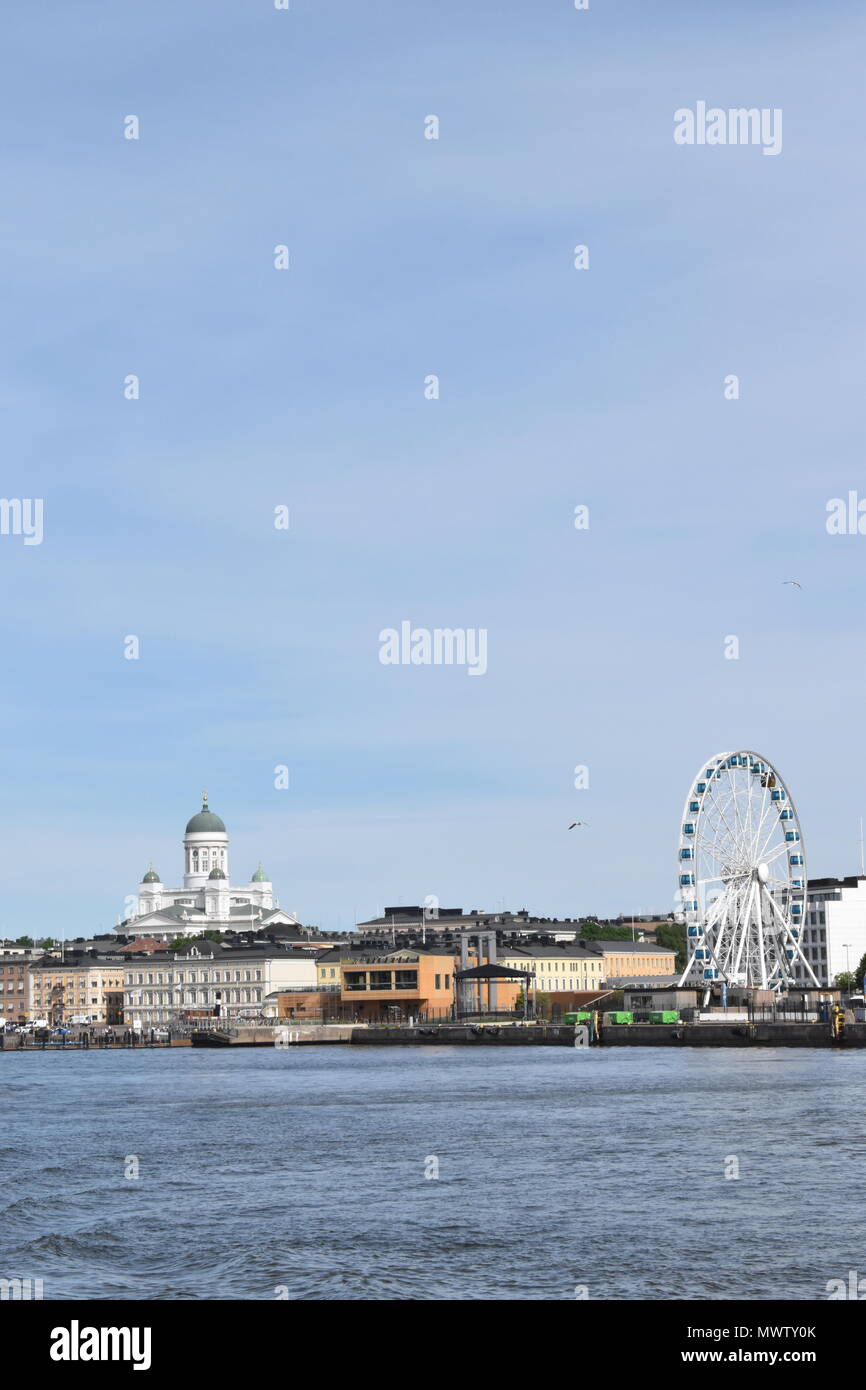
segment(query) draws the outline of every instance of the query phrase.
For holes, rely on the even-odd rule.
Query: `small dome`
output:
[[[203,796],[203,802],[201,811],[192,817],[186,825],[186,834],[197,833],[226,833],[226,828],[222,820],[209,809],[206,791]]]
[[[151,865],[141,882],[144,883],[161,883],[159,875]]]
[[[219,867],[215,866],[210,872],[208,876],[209,880],[226,880],[226,873]]]
[[[260,861],[258,867],[251,879],[251,883],[269,883],[270,881],[266,872],[263,867]]]

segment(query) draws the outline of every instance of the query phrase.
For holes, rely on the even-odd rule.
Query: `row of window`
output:
[[[208,989],[186,989],[182,991],[182,998],[167,991],[147,990],[140,992],[131,992],[127,995],[126,1008],[149,1007],[172,1004],[179,1006],[211,1005],[219,1003],[262,1003],[262,989],[247,988],[219,991]]]
[[[131,973],[125,976],[125,986],[148,984],[148,985],[179,982],[197,983],[200,977],[202,982],[212,981],[220,983],[223,976],[227,983],[233,977],[235,981],[263,980],[261,969],[241,971],[237,969],[233,971],[210,971],[140,972],[135,976]]]

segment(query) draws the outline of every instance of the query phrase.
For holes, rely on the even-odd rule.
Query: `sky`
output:
[[[862,55],[866,17],[855,0],[694,2],[523,0],[290,0],[201,0],[143,5],[53,1],[6,15],[1,92],[3,178],[2,497],[43,500],[43,542],[0,534],[3,625],[0,934],[84,935],[113,928],[151,860],[168,886],[180,886],[182,829],[206,789],[228,829],[234,883],[264,862],[282,906],[329,930],[344,930],[393,904],[422,902],[567,916],[672,910],[682,805],[698,767],[719,750],[755,749],[777,766],[796,800],[812,876],[857,873],[863,794],[863,536],[827,533],[827,502],[866,489],[863,464]],[[674,112],[697,105],[782,110],[783,149],[675,144]],[[487,672],[473,677],[464,665],[383,665],[379,633],[407,621],[414,627],[486,630]],[[574,268],[574,246],[588,247],[588,269]],[[275,268],[275,247],[288,246],[289,269]]]

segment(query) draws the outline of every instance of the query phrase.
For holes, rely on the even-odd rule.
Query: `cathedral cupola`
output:
[[[229,878],[228,852],[228,836],[223,820],[209,808],[207,791],[203,793],[202,809],[190,818],[187,824],[184,836],[184,853],[185,859],[184,890],[201,890],[213,875],[212,870],[219,870],[217,877]]]

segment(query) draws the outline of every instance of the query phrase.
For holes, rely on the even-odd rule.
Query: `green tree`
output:
[[[685,969],[687,962],[687,945],[686,928],[684,924],[673,922],[661,924],[657,929],[656,938],[659,945],[676,951],[676,971],[681,974]]]
[[[858,989],[863,993],[864,987],[864,981],[866,981],[866,954],[864,954],[855,972],[855,976]]]
[[[17,938],[15,944],[24,947],[32,948],[34,945],[33,939],[25,935]]]
[[[837,975],[834,980],[834,985],[842,990],[846,992],[853,992],[856,986],[856,978],[854,973],[846,971]]]

